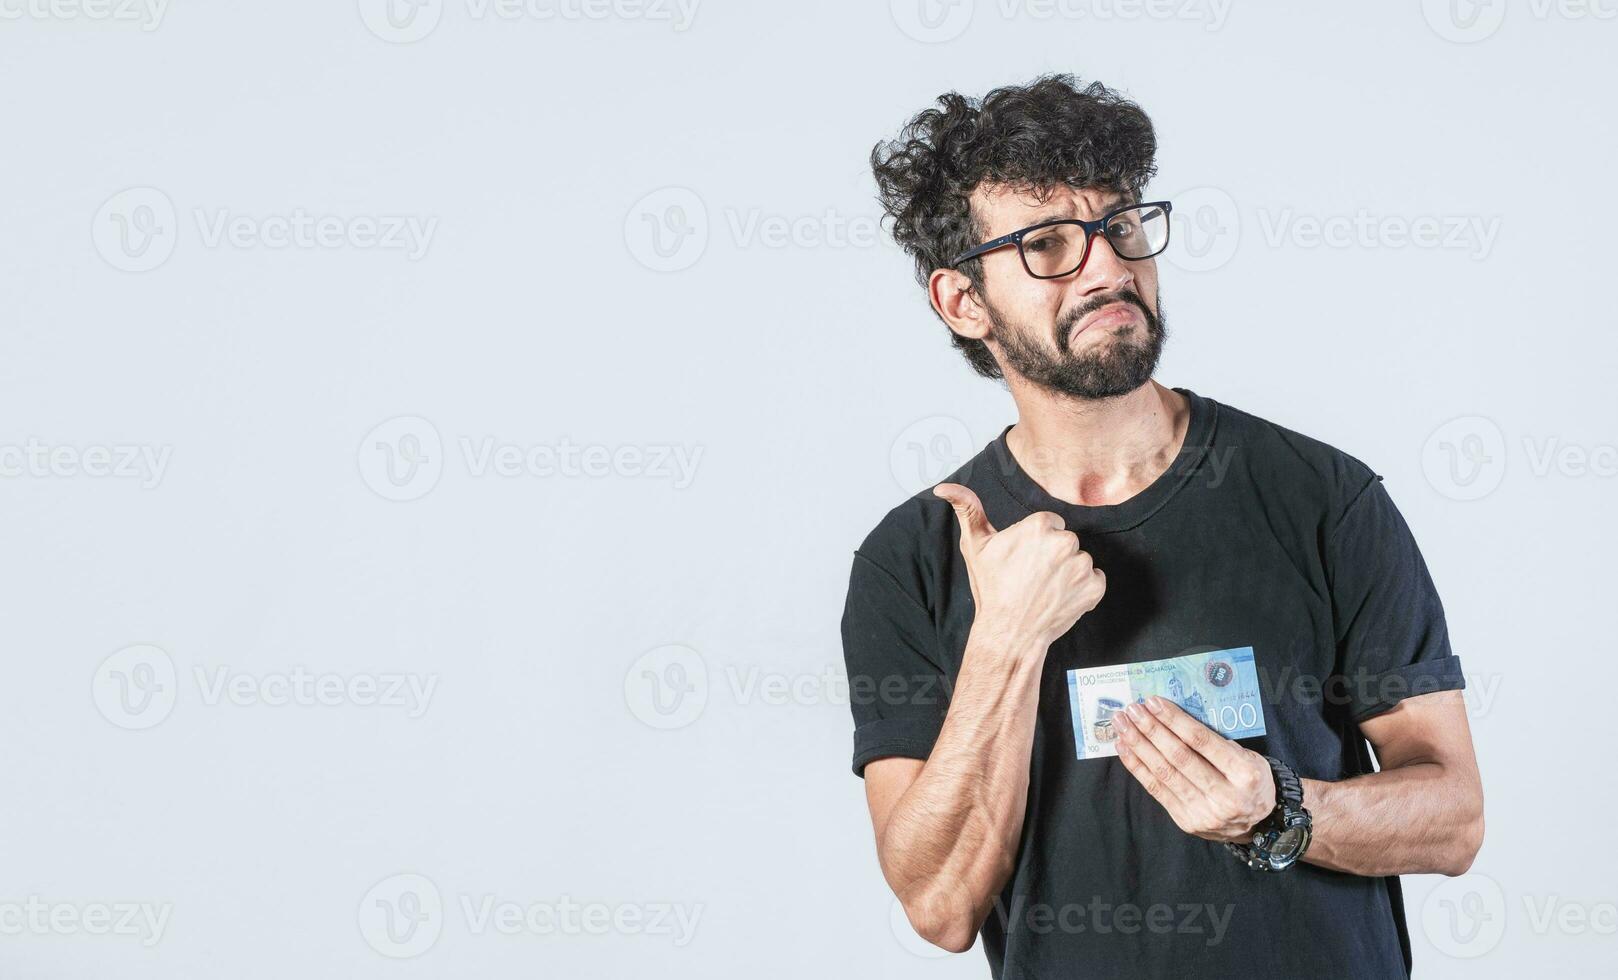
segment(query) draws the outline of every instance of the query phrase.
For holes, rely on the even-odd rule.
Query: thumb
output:
[[[973,490],[960,484],[944,483],[936,486],[933,491],[936,496],[949,502],[953,508],[961,525],[961,533],[963,550],[969,546],[971,550],[968,554],[974,553],[997,532],[987,518],[980,500]]]

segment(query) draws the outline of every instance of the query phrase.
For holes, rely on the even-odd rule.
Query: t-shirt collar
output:
[[[1009,448],[1007,436],[1012,426],[1008,426],[991,445],[992,470],[1007,492],[1029,512],[1048,511],[1062,516],[1068,529],[1077,532],[1103,533],[1127,530],[1144,522],[1165,505],[1194,474],[1209,451],[1215,435],[1219,403],[1183,388],[1174,388],[1189,400],[1190,418],[1184,441],[1175,460],[1153,483],[1122,503],[1100,506],[1082,506],[1063,501],[1050,494],[1022,469]]]

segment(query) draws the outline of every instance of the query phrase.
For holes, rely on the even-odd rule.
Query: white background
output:
[[[0,536],[0,974],[9,977],[986,977],[981,950],[935,961],[894,922],[855,777],[837,628],[851,550],[886,510],[975,451],[1014,416],[1004,391],[971,375],[926,307],[904,255],[877,237],[868,150],[934,98],[1067,70],[1125,89],[1150,112],[1161,134],[1159,195],[1175,199],[1180,225],[1161,277],[1171,335],[1160,377],[1336,444],[1379,470],[1426,552],[1465,668],[1488,801],[1488,838],[1471,877],[1405,879],[1421,975],[1592,977],[1614,959],[1618,866],[1609,843],[1615,454],[1612,171],[1618,4],[1078,2],[836,3],[589,7],[552,0],[505,18],[479,0],[432,0],[411,19],[367,2],[180,3],[119,19],[93,3],[3,0],[1,21]],[[99,906],[168,908],[161,936],[96,928]],[[340,678],[334,705],[279,696],[297,671]],[[396,677],[432,684],[426,704],[369,702]],[[467,917],[492,900],[527,917],[509,935]],[[399,219],[431,231],[412,248],[366,233]],[[327,219],[326,240],[279,241],[298,218]],[[1436,220],[1438,243],[1410,244],[1407,227]],[[503,472],[481,454],[514,446]]]

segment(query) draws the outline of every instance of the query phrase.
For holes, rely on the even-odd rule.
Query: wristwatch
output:
[[[1275,778],[1277,803],[1275,810],[1256,828],[1250,845],[1226,842],[1227,850],[1254,870],[1277,872],[1289,869],[1302,857],[1310,844],[1312,832],[1312,817],[1304,807],[1301,779],[1288,766],[1273,757],[1265,756]]]

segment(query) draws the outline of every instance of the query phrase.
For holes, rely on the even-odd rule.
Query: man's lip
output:
[[[1139,310],[1130,304],[1120,301],[1110,303],[1084,318],[1071,336],[1076,336],[1095,327],[1107,327],[1138,319],[1140,315]]]

